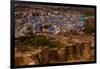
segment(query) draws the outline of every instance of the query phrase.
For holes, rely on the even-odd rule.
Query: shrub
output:
[[[95,23],[94,25],[95,22],[93,21],[86,21],[84,32],[89,34],[93,33],[95,29],[94,27]]]
[[[28,47],[26,46],[36,47],[43,46],[41,47],[45,46],[54,47],[56,46],[55,42],[48,39],[47,38],[46,36],[38,35],[33,35],[31,36],[27,36],[29,37],[24,36],[19,38],[18,40],[23,47],[25,46]]]

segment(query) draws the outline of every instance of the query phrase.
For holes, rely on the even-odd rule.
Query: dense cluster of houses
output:
[[[48,32],[46,33],[50,32],[48,33],[58,34],[64,32],[76,31],[77,32],[84,30],[85,19],[86,19],[85,15],[82,10],[82,12],[80,12],[81,10],[79,12],[79,9],[75,9],[74,7],[74,9],[70,7],[65,7],[57,6],[59,7],[55,6],[56,7],[52,6],[42,6],[40,5],[36,6],[38,5],[28,6],[24,6],[16,5],[15,10],[16,10],[15,15],[15,20],[16,24],[15,22],[16,26],[15,24],[16,28],[15,32],[17,35],[17,36],[21,35],[25,35],[22,33],[26,32],[25,33],[29,31],[31,29],[33,33],[41,33],[46,32],[44,33]]]

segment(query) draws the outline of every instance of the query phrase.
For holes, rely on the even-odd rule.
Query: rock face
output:
[[[66,62],[64,63],[72,62],[76,62],[87,61],[91,61],[93,59],[92,50],[93,50],[91,44],[91,42],[84,42],[86,43],[77,44],[79,43],[73,44],[73,45],[61,48],[57,49],[59,48],[52,48],[44,47],[40,49],[38,49],[33,52],[29,52],[23,53],[15,51],[15,59],[16,65],[29,65],[34,64],[32,65],[37,64],[42,64],[57,63],[62,63]]]
[[[88,60],[92,59],[91,56],[92,58],[92,53],[91,49],[92,51],[91,42],[86,42],[88,43],[85,43],[83,52],[83,56],[84,60]]]
[[[58,51],[57,53],[58,49],[56,48],[52,48],[54,49],[50,49],[49,52],[49,56],[50,60],[55,61],[59,60],[58,59]]]
[[[66,56],[65,52],[65,48],[62,48],[58,50],[58,60],[61,62],[66,61],[65,55]]]

